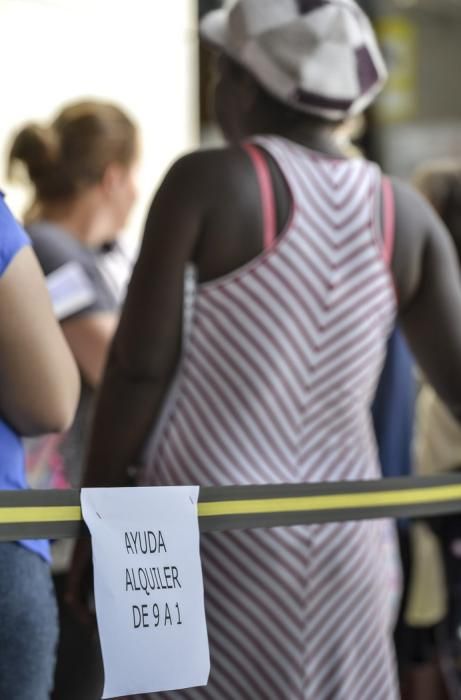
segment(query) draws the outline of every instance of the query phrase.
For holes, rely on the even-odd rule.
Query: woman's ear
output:
[[[125,170],[119,163],[110,163],[105,170],[101,182],[101,187],[103,192],[106,196],[111,197],[117,194],[124,179],[125,174]]]

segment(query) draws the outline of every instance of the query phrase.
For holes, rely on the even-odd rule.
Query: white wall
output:
[[[64,102],[85,97],[100,97],[116,101],[133,115],[141,127],[143,140],[143,161],[141,171],[141,196],[129,228],[134,237],[139,233],[148,203],[159,179],[168,165],[178,154],[195,146],[198,142],[196,29],[196,0],[0,0],[0,64],[2,68],[2,96],[0,114],[0,184],[16,214],[20,215],[24,200],[24,192],[5,182],[5,152],[12,131],[25,121],[49,118]]]

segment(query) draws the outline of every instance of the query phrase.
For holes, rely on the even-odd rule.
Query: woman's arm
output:
[[[112,341],[119,319],[119,314],[108,312],[95,312],[67,320],[62,322],[62,330],[69,345],[79,368],[85,380],[90,387],[96,389],[101,383],[110,345]]]
[[[132,276],[120,321],[110,351],[102,385],[98,397],[83,482],[84,487],[119,486],[127,484],[127,468],[137,463],[143,446],[152,428],[177,365],[180,351],[183,307],[183,287],[185,266],[193,257],[203,223],[204,190],[210,190],[207,180],[195,165],[193,155],[177,162],[166,177],[153,201],[146,223],[141,251]],[[77,542],[68,579],[67,600],[82,621],[95,622],[88,606],[88,597],[91,586],[91,545],[88,538],[81,538]]]
[[[425,200],[412,189],[396,182],[394,186],[397,207],[396,232],[396,245],[393,264],[394,272],[400,303],[400,320],[406,337],[420,367],[440,397],[456,416],[461,419],[461,274],[455,249],[445,226]]]
[[[120,321],[110,352],[103,383],[98,398],[87,460],[87,467],[83,482],[83,486],[113,486],[125,484],[127,467],[137,462],[142,448],[154,422],[177,365],[181,344],[184,274],[186,265],[192,258],[201,226],[201,184],[197,182],[197,171],[194,164],[194,157],[190,156],[178,161],[168,174],[155,197],[147,218],[141,251],[132,276]]]
[[[24,247],[14,257],[0,280],[0,413],[21,435],[28,435],[65,430],[72,422],[79,396],[79,376],[77,368],[54,315],[42,273],[34,254],[29,247]]]

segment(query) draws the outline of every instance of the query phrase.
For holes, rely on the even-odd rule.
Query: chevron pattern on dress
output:
[[[273,247],[226,277],[198,287],[192,327],[178,381],[176,401],[163,428],[147,470],[150,483],[215,485],[321,481],[376,478],[379,472],[368,411],[384,356],[386,341],[395,316],[395,300],[390,274],[382,258],[378,205],[382,175],[376,166],[361,160],[332,160],[278,137],[260,137],[255,142],[277,162],[293,195],[293,212],[288,226]],[[391,639],[392,609],[389,590],[396,575],[392,559],[393,529],[386,521],[211,534],[202,538],[202,553],[212,668],[208,688],[159,694],[154,697],[221,700],[394,700],[398,698]]]

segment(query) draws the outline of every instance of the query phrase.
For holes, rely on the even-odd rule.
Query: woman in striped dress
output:
[[[111,354],[95,422],[85,485],[121,485],[129,465],[143,457],[142,483],[219,485],[366,479],[379,477],[369,412],[389,333],[398,312],[415,354],[444,399],[453,407],[461,403],[461,329],[452,322],[461,315],[461,289],[454,257],[444,227],[413,190],[384,178],[376,165],[361,159],[344,159],[335,140],[336,123],[367,106],[382,84],[385,72],[370,25],[353,0],[241,0],[232,9],[204,19],[203,32],[222,52],[216,97],[217,115],[231,146],[192,154],[176,162],[157,193],[148,218],[143,245]],[[397,578],[392,526],[384,521],[220,533],[203,536],[202,553],[212,670],[208,687],[158,695],[162,697],[221,700],[394,700],[398,697],[392,648],[393,588]],[[88,557],[83,542],[74,558],[74,601]]]

